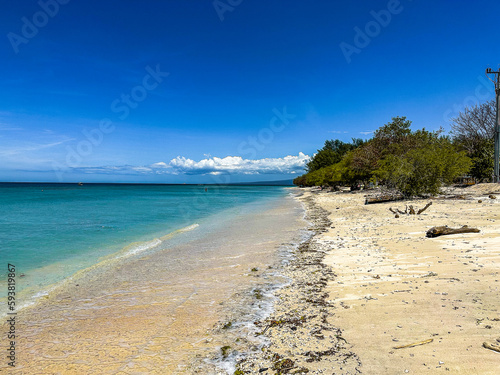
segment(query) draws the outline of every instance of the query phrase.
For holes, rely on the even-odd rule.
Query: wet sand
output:
[[[244,373],[274,374],[280,369],[286,373],[331,374],[434,374],[438,373],[463,374],[497,374],[500,362],[500,353],[484,348],[483,342],[500,345],[500,281],[500,199],[489,198],[489,193],[500,193],[498,185],[484,184],[448,193],[464,195],[464,199],[436,199],[422,215],[400,215],[399,219],[389,211],[390,207],[404,210],[407,203],[421,209],[430,200],[404,201],[365,205],[365,192],[351,193],[330,193],[306,188],[301,198],[308,206],[309,217],[315,224],[313,238],[298,251],[287,272],[295,278],[295,282],[277,292],[278,300],[274,316],[258,323],[271,342],[261,355],[250,357],[239,365]],[[481,233],[460,234],[431,238],[425,236],[427,229],[441,225],[478,227]],[[422,345],[396,348],[417,343]]]
[[[249,329],[251,321],[261,318],[270,304],[267,291],[282,280],[273,269],[280,260],[279,253],[287,249],[281,244],[291,242],[304,224],[302,208],[290,198],[286,200],[264,211],[242,216],[227,223],[223,229],[219,229],[193,241],[147,255],[125,259],[122,263],[101,267],[74,278],[34,306],[20,311],[17,316],[16,368],[8,368],[5,360],[0,363],[0,372],[16,374],[145,374],[224,373],[224,368],[231,369],[231,361],[237,348],[248,352],[254,344]],[[223,356],[220,349],[225,345],[231,347]],[[228,326],[231,318],[235,323]]]

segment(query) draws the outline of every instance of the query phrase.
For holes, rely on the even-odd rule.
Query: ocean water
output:
[[[2,245],[0,259],[5,267],[0,280],[0,290],[6,291],[6,266],[8,262],[16,265],[17,308],[16,325],[16,350],[21,354],[15,369],[24,374],[201,374],[233,374],[235,361],[249,351],[258,350],[264,343],[256,330],[255,321],[266,318],[272,312],[273,290],[288,281],[280,275],[280,265],[286,263],[306,231],[303,206],[295,199],[293,190],[284,187],[232,186],[78,185],[2,184],[1,191],[0,241]],[[8,330],[6,317],[0,321],[0,331]],[[222,355],[222,348],[230,346],[231,350],[228,356]],[[8,367],[5,362],[0,362],[0,372]]]
[[[268,202],[286,195],[288,191],[281,187],[237,186],[86,184],[81,186],[74,184],[18,184],[2,183],[0,189],[0,299],[6,298],[7,263],[15,264],[17,273],[17,292],[24,292],[23,299],[26,303],[34,296],[47,293],[49,287],[82,270],[105,260],[117,260],[150,251],[161,246],[172,246],[177,243],[191,240],[197,235],[208,232],[214,223],[264,206]],[[218,220],[214,215],[224,213]]]

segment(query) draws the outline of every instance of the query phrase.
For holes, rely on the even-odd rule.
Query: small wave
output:
[[[118,258],[124,258],[132,256],[151,249],[161,244],[163,242],[159,239],[154,239],[154,240],[143,243],[138,243],[140,244],[135,243],[130,245],[125,248],[124,247],[125,253],[117,257]]]
[[[55,290],[63,287],[70,282],[74,282],[89,273],[107,266],[112,266],[120,261],[151,250],[159,246],[167,240],[178,234],[191,231],[199,227],[199,224],[193,224],[174,231],[160,238],[156,238],[152,240],[144,242],[138,242],[132,243],[126,246],[119,251],[100,258],[98,259],[96,263],[85,268],[81,269],[59,281],[45,286],[43,290],[37,292],[32,290],[26,290],[24,298],[25,302],[17,307],[17,311],[25,308],[34,306],[41,300],[49,297],[51,293]],[[4,318],[7,314],[1,312],[0,318]],[[0,303],[3,303],[4,298],[1,298]]]
[[[195,224],[197,223],[190,225],[180,229],[174,231],[160,238],[163,242],[164,241],[180,233],[188,232],[193,230],[199,227],[199,224]]]
[[[200,226],[198,225],[200,224],[195,224],[179,229],[180,232],[183,232],[190,231]]]

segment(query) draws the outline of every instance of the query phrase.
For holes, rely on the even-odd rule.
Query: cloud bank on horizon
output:
[[[147,166],[133,166],[129,165],[117,166],[87,167],[82,167],[70,168],[69,170],[73,172],[79,172],[91,174],[107,174],[111,173],[122,174],[142,175],[153,174],[166,174],[177,175],[181,174],[190,175],[218,175],[222,174],[243,175],[278,174],[288,174],[292,175],[302,173],[310,157],[301,152],[297,155],[290,155],[280,158],[246,159],[239,156],[228,156],[223,158],[215,157],[210,157],[197,161],[182,156],[178,156],[168,162],[157,162]]]

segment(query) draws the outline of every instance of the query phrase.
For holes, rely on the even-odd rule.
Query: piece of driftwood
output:
[[[498,345],[494,343],[493,344],[486,342],[484,342],[483,345],[483,347],[500,353],[500,345]]]
[[[407,213],[399,210],[400,209],[395,209],[389,208],[390,211],[396,215],[400,214],[404,214],[403,215]]]
[[[445,199],[452,199],[463,200],[467,199],[467,197],[468,195],[459,194],[457,195],[447,195],[439,196],[432,199],[440,199],[438,200]]]
[[[429,202],[427,205],[422,208],[423,209],[418,210],[417,214],[419,215],[425,211],[426,209],[432,205],[432,202]]]
[[[440,236],[445,235],[455,234],[468,233],[479,233],[480,231],[479,229],[475,228],[471,228],[466,225],[465,225],[460,228],[454,229],[456,228],[449,228],[448,226],[444,226],[434,227],[430,229],[426,232],[426,237],[430,237],[431,238]]]
[[[395,201],[402,200],[404,196],[397,194],[385,194],[383,195],[371,196],[367,196],[365,199],[365,204],[369,204],[380,203]]]
[[[407,215],[405,214],[414,215],[419,215],[423,212],[430,206],[432,205],[432,202],[429,202],[427,205],[417,211],[415,211],[415,209],[413,206],[413,205],[406,206],[405,211],[402,211],[398,209],[389,208],[390,211],[396,215],[398,214]]]
[[[410,344],[399,346],[393,347],[393,349],[400,349],[412,347],[427,344],[433,342],[433,339],[429,339],[427,340],[426,340]]]

